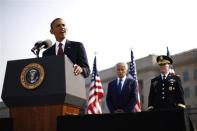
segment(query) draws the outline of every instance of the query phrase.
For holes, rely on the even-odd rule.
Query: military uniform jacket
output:
[[[176,75],[172,74],[169,74],[165,80],[162,80],[161,75],[156,77],[155,78],[151,80],[151,83],[149,97],[148,106],[149,108],[158,109],[168,109],[182,107],[184,108],[185,104],[184,99],[184,94],[180,78]]]

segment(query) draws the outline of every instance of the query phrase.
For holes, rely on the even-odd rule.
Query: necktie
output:
[[[60,43],[59,42],[58,51],[57,55],[64,55],[64,50],[63,52],[62,45],[64,44]]]
[[[118,88],[118,93],[121,94],[122,81],[122,79],[119,79]]]
[[[165,76],[164,74],[162,80],[164,81],[165,80]]]

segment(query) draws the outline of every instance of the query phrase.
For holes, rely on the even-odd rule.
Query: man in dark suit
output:
[[[51,23],[51,27],[50,32],[55,36],[56,40],[55,44],[51,47],[45,51],[43,53],[43,57],[57,55],[62,55],[66,54],[70,60],[71,60],[74,65],[74,74],[77,75],[82,74],[85,78],[89,76],[90,72],[89,66],[85,49],[82,43],[74,41],[69,41],[71,40],[66,39],[67,29],[66,25],[63,19],[59,18],[55,18]]]
[[[156,77],[151,80],[151,84],[150,89],[148,101],[148,110],[153,110],[172,109],[184,109],[186,108],[184,98],[184,94],[180,78],[176,75],[169,72],[170,68],[170,64],[174,63],[173,62],[171,58],[167,56],[161,55],[156,58],[158,64],[160,69],[160,75]]]
[[[137,84],[135,80],[127,77],[128,69],[128,65],[125,63],[118,63],[116,66],[117,78],[109,83],[108,88],[107,97],[106,99],[108,108],[111,113],[119,113],[128,112],[132,112],[136,103],[137,97],[136,92],[136,88]]]

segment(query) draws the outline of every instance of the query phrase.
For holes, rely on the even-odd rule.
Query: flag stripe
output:
[[[101,104],[102,99],[104,95],[103,87],[102,86],[101,80],[98,74],[96,64],[96,57],[95,55],[93,66],[92,76],[90,85],[89,92],[88,104],[87,113],[90,114],[100,114],[102,113]]]

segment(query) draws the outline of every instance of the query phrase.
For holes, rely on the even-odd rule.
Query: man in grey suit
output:
[[[55,18],[51,23],[51,27],[50,32],[55,36],[56,40],[55,44],[51,47],[45,51],[43,53],[43,57],[58,55],[67,55],[74,65],[73,64],[74,70],[74,74],[77,75],[82,74],[85,78],[89,76],[90,72],[88,61],[85,49],[82,43],[81,42],[71,41],[67,39],[66,40],[67,29],[66,25],[63,19],[61,18]]]
[[[127,77],[128,69],[128,65],[125,63],[118,63],[116,66],[116,68],[117,78],[109,83],[108,86],[107,98],[106,99],[108,108],[111,113],[124,113],[132,112],[136,103],[137,97],[136,92],[136,88],[137,84],[135,80]]]

